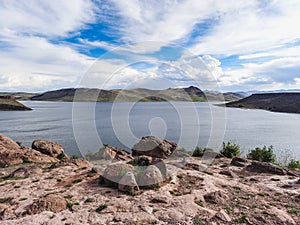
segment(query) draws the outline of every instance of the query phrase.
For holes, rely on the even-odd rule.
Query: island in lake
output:
[[[4,111],[17,110],[30,110],[32,109],[28,107],[17,101],[14,96],[10,95],[0,95],[0,110]]]

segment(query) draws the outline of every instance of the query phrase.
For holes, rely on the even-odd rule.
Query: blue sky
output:
[[[156,88],[196,85],[209,89],[217,89],[225,91],[290,89],[300,88],[300,28],[297,23],[299,16],[300,4],[298,0],[279,1],[275,0],[229,0],[225,1],[211,0],[177,0],[163,1],[129,0],[125,1],[113,0],[43,0],[1,0],[0,5],[0,91],[41,91],[78,86],[114,88],[124,88],[150,85]],[[158,80],[155,86],[153,80]]]

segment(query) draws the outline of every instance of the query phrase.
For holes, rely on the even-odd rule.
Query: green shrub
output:
[[[273,151],[273,147],[271,144],[271,146],[267,148],[265,145],[263,148],[260,148],[258,147],[253,150],[251,150],[249,154],[247,156],[248,159],[257,160],[257,161],[266,162],[275,163],[276,161],[276,156]]]
[[[207,148],[205,148],[203,149],[197,146],[194,150],[192,154],[193,157],[202,157],[205,153],[206,152],[213,152],[213,149]]]
[[[240,156],[240,147],[237,145],[233,143],[229,142],[225,143],[224,141],[223,143],[223,148],[221,152],[220,153],[226,157],[228,158],[232,158]]]
[[[289,162],[288,167],[290,169],[300,169],[300,161],[298,160],[293,160],[293,159]]]

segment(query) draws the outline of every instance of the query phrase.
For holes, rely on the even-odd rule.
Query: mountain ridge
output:
[[[245,98],[225,104],[228,107],[242,108],[253,109],[261,109],[270,111],[275,112],[296,113],[300,113],[300,93],[296,92],[288,92],[286,93],[273,93],[253,94]]]

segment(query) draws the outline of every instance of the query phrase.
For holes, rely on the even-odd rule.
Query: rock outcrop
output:
[[[128,161],[105,160],[88,162],[83,159],[64,159],[51,164],[45,163],[29,163],[0,168],[0,224],[11,225],[40,224],[106,224],[110,225],[123,224],[207,224],[211,225],[240,224],[267,224],[274,225],[283,224],[298,225],[300,220],[299,208],[300,198],[300,171],[295,170],[291,176],[289,171],[283,172],[269,164],[258,164],[254,161],[250,160],[235,159],[233,165],[230,158],[216,158],[213,163],[204,170],[198,170],[202,159],[194,157],[185,157],[186,164],[191,166],[178,166],[175,160],[164,160],[159,158],[142,155]],[[25,150],[11,140],[1,137],[1,148],[12,146],[17,151]],[[164,176],[161,168],[165,168],[168,180]],[[36,151],[37,153],[47,157],[54,158]],[[99,176],[101,176],[100,183],[106,185],[99,185]]]
[[[21,147],[15,142],[2,134],[0,134],[0,167],[4,167],[18,164],[31,162],[40,163],[47,163],[56,162],[59,160],[57,159],[49,156],[35,150],[31,149],[27,147]]]
[[[67,202],[65,198],[59,195],[55,194],[49,194],[42,198],[35,201],[29,206],[27,210],[27,214],[31,215],[40,213],[44,211],[50,211],[56,213],[60,212],[66,209],[67,207]]]
[[[67,158],[69,157],[65,154],[61,144],[56,143],[45,140],[34,140],[32,144],[32,149],[33,149],[51,157],[61,159]]]
[[[143,155],[150,156],[156,158],[167,159],[176,150],[177,146],[177,144],[173,142],[166,140],[162,140],[156,137],[152,136],[148,136],[146,137],[142,137],[142,139],[138,143],[133,146],[132,153],[134,156],[138,156]]]

